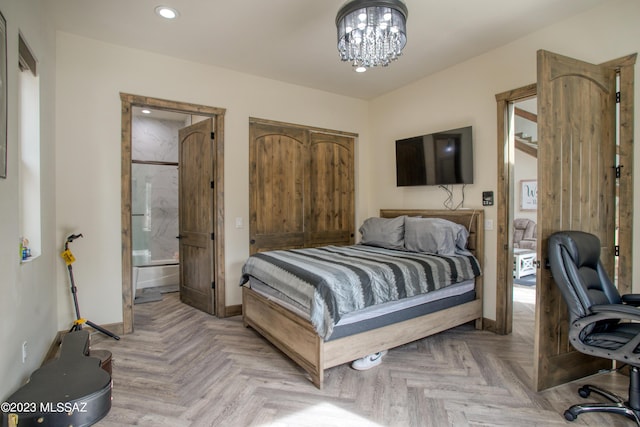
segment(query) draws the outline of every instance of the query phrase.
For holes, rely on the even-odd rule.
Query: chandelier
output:
[[[382,66],[387,66],[401,55],[406,42],[406,23],[408,9],[402,0],[350,0],[341,7],[336,17],[336,24],[338,41],[337,45],[341,60],[351,62],[356,71],[363,72],[369,67]]]

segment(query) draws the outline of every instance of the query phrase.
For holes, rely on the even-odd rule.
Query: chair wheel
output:
[[[581,397],[586,398],[591,394],[591,391],[589,387],[588,386],[584,386],[580,388],[579,387],[578,393]]]
[[[566,410],[564,413],[564,415],[565,419],[569,421],[573,421],[577,419],[577,416],[573,414],[570,410]]]

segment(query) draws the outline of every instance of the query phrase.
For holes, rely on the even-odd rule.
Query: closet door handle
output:
[[[250,245],[251,243],[252,245],[256,243],[255,239],[251,239],[250,241]]]
[[[177,238],[175,239],[182,239],[183,236],[179,235],[175,237]]]

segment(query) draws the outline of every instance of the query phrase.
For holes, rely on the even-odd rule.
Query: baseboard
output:
[[[497,331],[497,326],[496,321],[491,319],[483,318],[483,328],[481,329],[488,331],[496,333]]]
[[[119,323],[108,324],[102,325],[98,325],[100,326],[108,331],[109,331],[117,335],[123,335],[124,333],[124,327],[123,322],[119,322]],[[94,329],[89,326],[86,326],[86,328],[92,330],[90,331],[95,331]]]
[[[48,351],[45,356],[42,364],[44,364],[55,358],[58,352],[58,350],[62,341],[62,337],[69,331],[58,331],[54,339],[50,346]]]
[[[242,305],[240,304],[238,305],[226,306],[225,309],[225,316],[223,317],[230,317],[240,315],[242,314]]]

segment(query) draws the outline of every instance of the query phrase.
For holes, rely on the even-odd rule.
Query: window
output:
[[[25,247],[23,251],[23,262],[36,258],[41,252],[41,217],[40,194],[40,122],[39,79],[36,69],[36,60],[20,34],[19,39],[19,66],[18,81],[19,85],[18,132],[20,163],[19,163],[20,224],[22,243]]]

